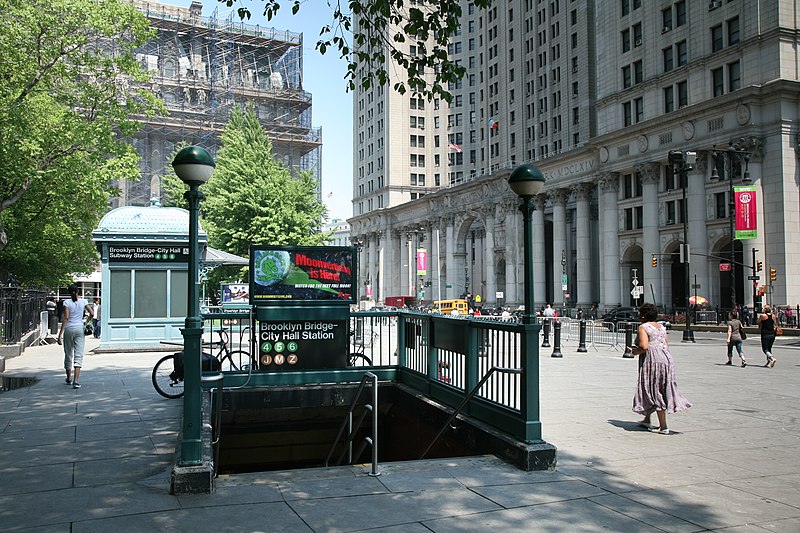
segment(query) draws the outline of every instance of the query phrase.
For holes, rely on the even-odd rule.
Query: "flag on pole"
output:
[[[333,196],[333,192],[332,191],[328,193],[327,193],[326,197],[329,198],[331,198]]]
[[[462,147],[459,145],[455,143],[450,143],[449,146],[450,149],[456,151],[457,153],[461,153],[462,151]]]
[[[498,129],[499,127],[499,122],[492,118],[490,119],[489,120],[488,125],[490,129]]]

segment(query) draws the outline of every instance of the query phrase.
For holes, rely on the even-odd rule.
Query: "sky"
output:
[[[352,93],[347,92],[344,78],[347,63],[339,58],[338,50],[329,49],[324,56],[314,49],[322,26],[332,23],[332,12],[327,3],[319,0],[305,0],[297,15],[291,15],[292,0],[283,0],[278,15],[268,23],[263,15],[263,3],[258,0],[240,0],[241,5],[250,9],[253,17],[246,23],[303,34],[303,89],[312,95],[312,126],[322,128],[322,199],[328,208],[330,219],[346,219],[352,217]],[[229,8],[215,0],[203,0],[203,17],[210,17],[217,10],[216,18],[226,20],[231,13],[235,21],[239,20],[235,7]],[[162,3],[189,7],[193,0],[161,0]]]

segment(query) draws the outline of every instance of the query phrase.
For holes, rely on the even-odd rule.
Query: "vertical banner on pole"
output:
[[[740,240],[757,238],[757,213],[756,190],[754,186],[740,186],[734,188],[735,214],[735,238]]]
[[[427,252],[425,248],[417,248],[417,276],[421,277],[426,276],[427,270]]]

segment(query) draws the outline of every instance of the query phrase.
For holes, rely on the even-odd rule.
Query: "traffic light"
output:
[[[657,268],[658,264],[658,260],[656,256],[654,254],[651,259],[651,264],[652,268]]]
[[[771,266],[770,271],[770,281],[774,282],[777,278],[777,273],[775,268]]]
[[[756,271],[758,272],[762,271],[763,265],[762,261],[761,260],[757,260],[756,263]]]

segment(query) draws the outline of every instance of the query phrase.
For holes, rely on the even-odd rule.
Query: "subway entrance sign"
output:
[[[349,333],[349,306],[355,303],[356,271],[356,256],[354,247],[298,247],[250,246],[250,263],[249,303],[256,308],[257,355],[260,369],[266,371],[281,371],[342,368],[346,365]]]

